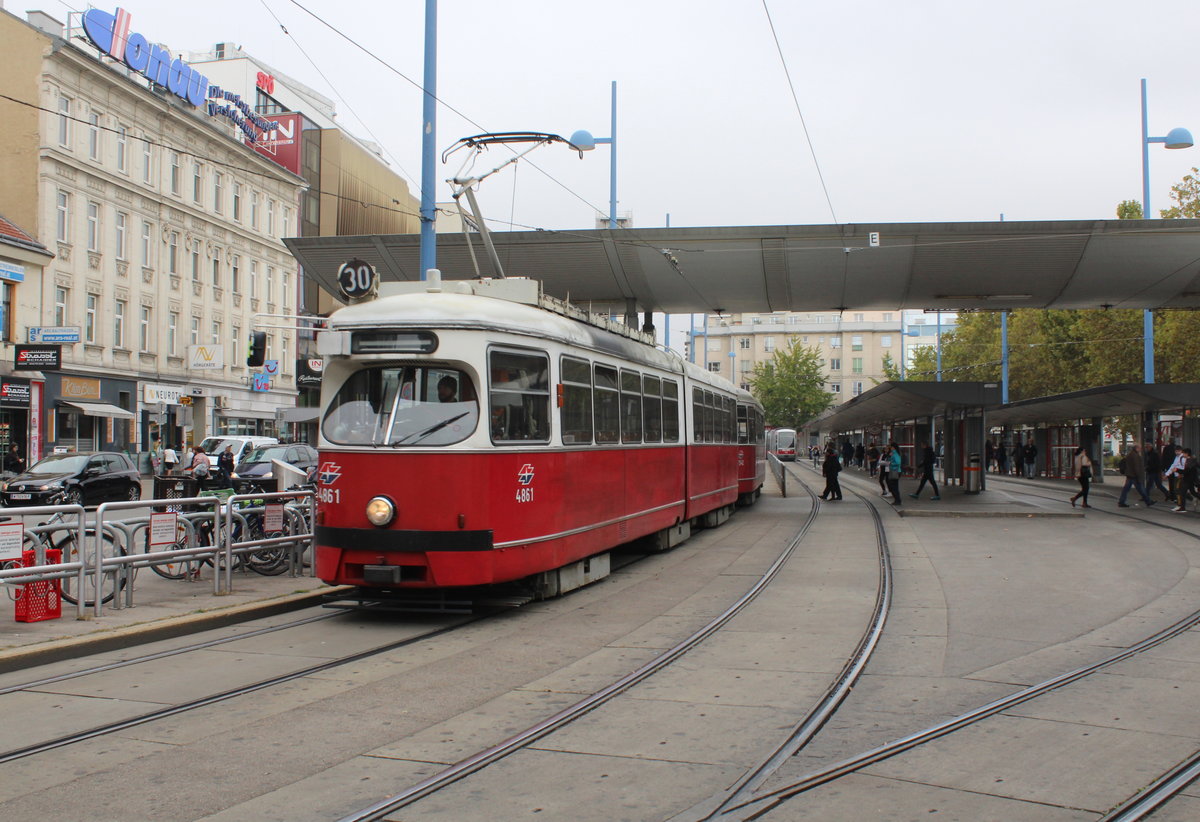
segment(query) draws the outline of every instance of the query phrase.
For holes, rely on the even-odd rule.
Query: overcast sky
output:
[[[1148,79],[1151,136],[1181,125],[1200,135],[1200,88],[1194,8],[1188,3],[1042,0],[1010,0],[1004,3],[865,1],[853,4],[767,0],[813,147],[809,149],[762,0],[611,0],[606,3],[444,0],[439,7],[438,151],[478,131],[537,130],[569,135],[579,127],[609,137],[610,81],[618,81],[618,211],[632,211],[635,226],[687,226],[959,221],[1112,218],[1118,201],[1141,198],[1139,79]],[[322,26],[289,0],[208,0],[201,4],[124,0],[134,30],[177,51],[201,51],[225,40],[335,99],[343,126],[362,137],[378,139],[417,195],[420,169],[421,97],[419,90]],[[525,163],[486,181],[479,195],[486,216],[534,227],[562,229],[592,227],[596,208],[607,212],[609,157],[604,145],[581,159],[563,147],[542,147],[529,158],[559,182],[551,182]],[[418,84],[422,79],[424,0],[297,0]],[[1169,205],[1169,187],[1200,162],[1200,148],[1172,151],[1151,146],[1151,212]],[[65,19],[69,6],[46,0],[43,9]],[[439,180],[451,176],[458,164],[439,166]],[[817,175],[813,152],[829,192],[828,203]],[[449,186],[439,183],[437,199],[448,200]]]

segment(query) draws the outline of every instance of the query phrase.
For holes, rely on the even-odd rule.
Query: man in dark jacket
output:
[[[1118,502],[1118,507],[1130,507],[1126,501],[1131,486],[1135,488],[1147,506],[1153,505],[1142,484],[1142,479],[1145,474],[1145,465],[1143,457],[1138,446],[1133,444],[1123,458],[1124,464],[1123,474],[1125,478],[1125,483]]]
[[[1166,467],[1160,462],[1160,454],[1153,444],[1148,442],[1145,446],[1144,452],[1145,476],[1145,489],[1148,493],[1156,487],[1161,491],[1166,499],[1170,499],[1175,495],[1163,485],[1162,478],[1165,468],[1170,466],[1171,463],[1167,463]]]
[[[922,472],[920,481],[916,492],[908,494],[912,498],[917,499],[925,485],[928,482],[933,492],[932,500],[940,500],[939,490],[934,478],[935,454],[928,442],[921,441],[920,463]]]
[[[822,472],[826,479],[826,485],[821,495],[821,499],[842,500],[842,494],[838,477],[841,467],[836,450],[831,446],[826,452],[822,468]]]

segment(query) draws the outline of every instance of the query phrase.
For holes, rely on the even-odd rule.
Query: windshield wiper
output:
[[[458,420],[468,415],[471,411],[465,411],[457,415],[441,421],[422,431],[411,434],[389,443],[390,446],[395,446],[403,444],[408,440],[415,437],[414,444],[419,441]]]

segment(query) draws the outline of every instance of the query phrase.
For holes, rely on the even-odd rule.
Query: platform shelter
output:
[[[1142,442],[1164,442],[1172,441],[1181,446],[1200,450],[1200,383],[1170,384],[1128,383],[1111,385],[1020,401],[989,411],[988,425],[1014,428],[1027,425],[1038,451],[1038,473],[1051,478],[1074,478],[1072,456],[1076,447],[1084,446],[1095,464],[1102,465],[1104,419],[1135,414],[1142,418]],[[1093,482],[1103,482],[1103,472],[1095,472]]]
[[[983,490],[986,480],[983,463],[984,449],[989,422],[987,416],[988,410],[1000,406],[1001,390],[998,382],[935,382],[889,381],[881,384],[822,415],[807,426],[809,430],[819,432],[822,441],[881,442],[895,441],[901,448],[908,474],[918,467],[918,446],[923,440],[931,443],[940,455],[945,481],[951,484],[963,483],[969,472],[979,477],[979,490]]]

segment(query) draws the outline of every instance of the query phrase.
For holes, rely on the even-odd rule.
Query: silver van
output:
[[[223,453],[227,446],[232,446],[235,466],[241,462],[250,452],[259,447],[278,444],[278,439],[273,437],[240,435],[209,436],[199,444],[211,459],[215,471],[218,456]]]

